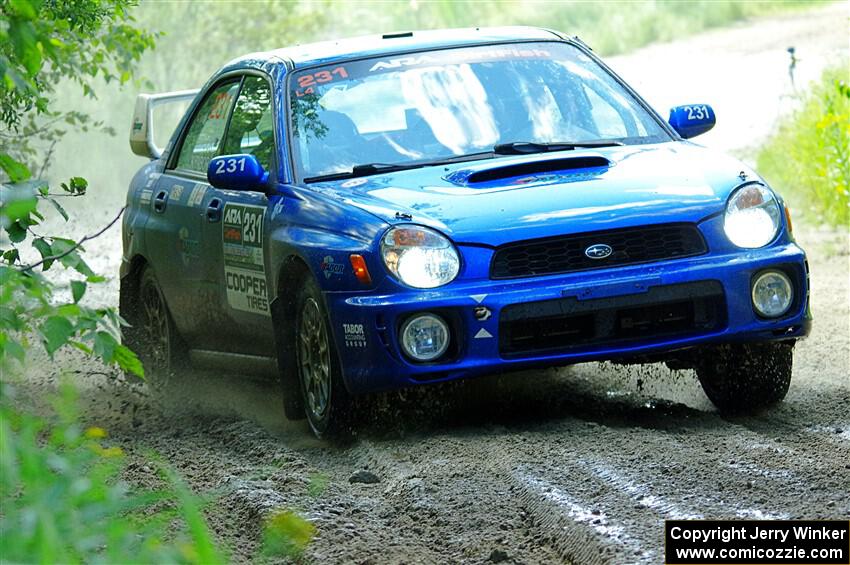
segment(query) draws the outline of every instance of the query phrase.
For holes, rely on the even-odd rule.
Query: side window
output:
[[[249,153],[254,155],[266,170],[270,170],[274,146],[273,106],[271,102],[271,90],[268,82],[264,78],[253,76],[246,76],[236,103],[228,130],[223,150],[223,154]]]
[[[177,162],[177,168],[205,173],[211,159],[220,154],[219,149],[221,141],[225,133],[228,118],[239,88],[239,80],[220,85],[208,95],[195,115],[182,144]]]

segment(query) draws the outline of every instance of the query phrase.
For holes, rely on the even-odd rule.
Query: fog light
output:
[[[790,280],[784,273],[777,271],[767,271],[757,277],[752,288],[752,302],[757,312],[762,316],[774,318],[785,314],[791,306],[793,299],[793,288]]]
[[[450,335],[447,323],[438,316],[431,314],[420,314],[412,317],[405,322],[401,329],[401,342],[405,353],[414,360],[425,362],[435,360],[445,353],[449,343]]]

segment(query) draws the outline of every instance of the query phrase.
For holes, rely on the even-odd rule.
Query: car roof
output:
[[[235,67],[253,66],[284,61],[289,62],[295,69],[365,57],[387,55],[415,51],[496,43],[563,39],[563,36],[551,30],[533,27],[512,26],[500,27],[463,28],[391,33],[317,42],[246,55],[238,58],[225,65],[225,70]]]

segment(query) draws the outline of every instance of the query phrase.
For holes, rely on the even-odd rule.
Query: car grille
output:
[[[693,283],[652,287],[645,293],[590,300],[579,300],[573,297],[512,305],[502,309],[499,322],[500,355],[507,358],[532,354],[561,353],[579,348],[587,349],[599,346],[628,344],[634,342],[649,342],[667,337],[686,337],[721,330],[726,324],[726,305],[722,285],[716,281],[702,281]]]
[[[508,244],[495,252],[491,265],[490,279],[507,279],[569,272],[648,262],[699,255],[707,252],[707,246],[698,228],[692,224],[669,224],[663,225],[584,233],[574,235]],[[600,259],[591,259],[585,253],[588,247],[603,243],[611,248],[611,255]]]

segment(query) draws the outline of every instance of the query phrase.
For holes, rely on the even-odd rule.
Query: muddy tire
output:
[[[341,368],[331,331],[321,291],[311,277],[307,278],[299,290],[296,301],[295,338],[295,348],[298,379],[308,422],[315,435],[321,439],[347,439],[352,435],[351,424],[352,399],[343,382]]]
[[[728,345],[707,349],[702,352],[702,357],[697,367],[697,374],[704,391],[713,404],[722,412],[733,413],[746,413],[777,404],[786,396],[792,376],[793,344],[779,343],[759,343]]]
[[[131,326],[124,329],[124,342],[137,353],[144,367],[146,384],[156,394],[162,394],[172,381],[176,372],[186,368],[187,352],[175,326],[152,268],[145,266],[139,276],[135,285],[122,286],[122,293],[127,292],[131,296],[122,296],[122,304],[127,304],[129,312],[124,316]]]

